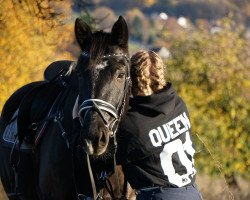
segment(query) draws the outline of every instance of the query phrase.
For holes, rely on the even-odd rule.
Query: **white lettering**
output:
[[[172,120],[158,127],[156,128],[158,129],[153,129],[149,132],[149,136],[153,146],[158,147],[162,145],[164,143],[166,143],[182,134],[188,131],[188,130],[191,126],[189,119],[184,111],[183,113],[176,117]]]
[[[187,131],[186,127],[184,125],[182,129],[181,127],[181,123],[180,125],[181,119],[181,117],[179,116],[177,117],[173,120],[173,121],[175,125],[176,129],[179,133],[180,134],[185,133],[183,132]],[[182,124],[183,126],[183,123]]]
[[[189,120],[185,112],[184,111],[182,115],[180,115],[180,117],[182,122],[187,129],[191,128],[191,125]]]
[[[153,145],[153,146],[157,147],[161,146],[162,142],[159,132],[155,129],[154,129],[150,131],[149,134],[150,139]]]
[[[164,143],[168,142],[169,140],[170,142],[170,136],[168,131],[166,125],[163,125],[164,130],[164,132],[162,130],[161,127],[159,127],[157,128],[159,133],[160,133],[161,138]],[[163,133],[165,132],[166,133],[165,134]]]
[[[170,135],[173,140],[175,138],[180,134],[177,132],[174,133],[175,129],[174,131],[174,126],[172,127],[170,126],[174,125],[173,121],[171,121],[166,124],[168,128]]]

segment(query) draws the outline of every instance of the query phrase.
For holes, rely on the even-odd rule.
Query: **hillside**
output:
[[[145,14],[150,15],[156,12],[165,12],[172,16],[176,16],[177,17],[181,16],[186,17],[192,20],[193,22],[199,19],[215,20],[226,16],[230,13],[235,15],[235,19],[239,22],[243,23],[247,26],[250,26],[250,1],[248,0],[195,0],[136,0],[138,1],[130,0],[106,0],[102,1],[98,0],[91,0],[93,6],[107,6],[113,10],[117,13],[124,13],[128,10],[136,8],[140,10]]]

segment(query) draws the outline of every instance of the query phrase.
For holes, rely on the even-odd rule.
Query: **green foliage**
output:
[[[197,165],[203,172],[214,174],[220,173],[228,177],[232,177],[236,174],[250,178],[250,139],[249,135],[250,131],[250,106],[249,102],[250,98],[250,48],[249,44],[245,39],[241,37],[241,30],[235,29],[235,25],[228,19],[221,20],[222,30],[214,34],[200,30],[196,30],[179,38],[175,38],[168,34],[166,40],[172,40],[172,58],[168,60],[167,66],[169,74],[167,76],[176,86],[180,95],[186,102],[189,109],[193,126],[192,130],[197,140],[197,149],[202,151],[198,154]]]
[[[135,39],[139,40],[140,41],[142,40],[143,28],[142,19],[138,16],[137,15],[134,19],[133,24],[132,24],[134,27],[134,34],[133,34]]]
[[[90,27],[92,31],[93,29],[93,31],[97,29],[97,27],[96,29],[98,22],[96,21],[98,20],[93,17],[92,16],[88,10],[85,10],[85,11],[81,13],[80,18],[82,18],[82,20],[84,20]]]

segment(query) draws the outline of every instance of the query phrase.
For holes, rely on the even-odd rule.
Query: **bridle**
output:
[[[116,107],[108,102],[101,99],[88,99],[82,102],[80,106],[79,107],[79,116],[84,110],[84,116],[79,117],[82,128],[85,124],[85,119],[87,115],[90,111],[94,111],[97,112],[110,132],[110,137],[114,138],[113,139],[113,144],[115,148],[115,150],[113,156],[113,165],[116,178],[116,185],[118,192],[118,198],[120,195],[119,180],[117,171],[116,170],[116,161],[115,156],[117,147],[116,134],[118,127],[118,125],[124,112],[126,103],[126,99],[128,98],[130,88],[131,88],[130,68],[129,63],[128,63],[124,66],[126,67],[125,76],[125,80],[124,91],[123,95],[121,99]],[[97,193],[94,179],[92,171],[89,156],[87,153],[87,162],[91,183],[93,194],[93,199],[95,200],[99,198],[99,196]],[[103,58],[121,57],[125,58],[127,62],[129,62],[129,59],[127,55],[122,53],[116,53],[112,54],[104,55]],[[104,112],[108,113],[109,115],[113,117],[113,119],[110,123],[106,120],[104,116]],[[89,59],[91,55],[86,52],[82,52],[81,56],[82,56],[83,59]],[[78,195],[78,199],[83,199],[86,197],[82,194],[76,194]],[[82,76],[78,76],[78,80],[82,78]]]
[[[96,111],[101,117],[106,127],[112,130],[112,126],[111,125],[115,123],[118,119],[118,112],[116,108],[111,104],[103,100],[99,99],[87,99],[80,105],[79,110],[79,116],[84,110],[85,112],[84,117],[80,117],[80,122],[83,127],[84,125],[86,116],[89,112],[90,111]],[[108,113],[114,118],[113,123],[108,123],[103,114],[104,111]]]

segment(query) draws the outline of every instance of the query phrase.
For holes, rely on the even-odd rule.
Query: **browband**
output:
[[[126,58],[129,59],[128,55],[123,53],[114,53],[112,54],[108,54],[103,56],[103,58],[116,57],[117,57],[121,56]],[[84,51],[81,53],[82,56],[90,58],[90,54]]]

